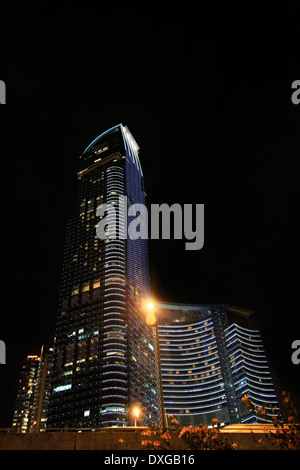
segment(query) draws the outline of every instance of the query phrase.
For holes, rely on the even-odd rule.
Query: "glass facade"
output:
[[[251,417],[246,415],[241,402],[241,398],[245,393],[256,399],[254,403],[260,405],[271,399],[273,404],[277,402],[259,332],[251,329],[247,330],[248,339],[245,339],[245,329],[235,323],[231,324],[224,305],[187,305],[181,304],[159,303],[157,307],[159,323],[159,338],[163,391],[164,404],[167,414],[173,414],[182,426],[203,424],[211,425],[212,418],[216,418],[224,425],[248,421]],[[254,346],[258,355],[253,365]],[[256,422],[256,417],[251,416],[252,422]]]
[[[49,406],[48,427],[87,427],[124,426],[134,424],[133,406],[140,406],[141,412],[139,423],[147,425],[157,421],[157,398],[153,327],[147,325],[142,301],[150,296],[149,268],[147,240],[133,240],[123,237],[100,239],[96,231],[99,220],[97,210],[103,203],[113,205],[116,215],[114,230],[119,234],[126,232],[131,219],[121,210],[119,196],[125,197],[128,208],[132,204],[144,202],[143,176],[138,154],[139,148],[127,127],[120,124],[103,133],[88,146],[79,159],[78,188],[74,214],[68,224],[59,306],[52,377],[52,389]],[[106,219],[110,223],[110,213]]]

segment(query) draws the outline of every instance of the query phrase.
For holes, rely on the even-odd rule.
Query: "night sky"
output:
[[[1,47],[0,78],[6,82],[8,103],[0,108],[2,278],[0,339],[6,342],[8,364],[0,366],[0,427],[11,426],[19,370],[22,361],[28,354],[38,354],[42,345],[50,346],[54,336],[66,225],[75,201],[78,158],[90,142],[105,130],[119,123],[127,125],[139,145],[148,203],[205,204],[205,240],[203,250],[186,252],[183,240],[151,240],[149,244],[152,289],[155,299],[189,303],[227,303],[255,310],[270,363],[278,387],[290,391],[299,404],[299,367],[291,363],[291,344],[299,335],[299,193],[300,107],[291,102],[291,83],[300,78],[299,43],[299,10],[293,9],[285,17],[256,21],[238,21],[236,29],[212,15],[208,28],[206,18],[189,13],[155,19],[155,15],[126,23],[122,11],[105,19],[100,15],[85,16],[44,18],[29,23],[21,19],[2,18],[0,22]]]

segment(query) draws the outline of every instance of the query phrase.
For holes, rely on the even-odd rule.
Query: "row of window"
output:
[[[81,290],[82,293],[89,291],[91,286],[89,282],[82,285]],[[100,279],[99,279],[92,281],[92,288],[95,289],[100,287]],[[71,296],[78,295],[80,289],[78,285],[71,290]]]

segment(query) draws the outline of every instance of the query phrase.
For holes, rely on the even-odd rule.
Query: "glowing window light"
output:
[[[57,393],[56,392],[64,391],[72,388],[72,385],[71,384],[67,384],[65,385],[61,385],[54,388],[53,391],[53,392]]]

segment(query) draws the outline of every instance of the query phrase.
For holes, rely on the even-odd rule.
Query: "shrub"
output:
[[[264,420],[270,420],[276,429],[275,432],[265,429],[264,434],[264,440],[269,442],[276,448],[282,450],[300,450],[300,421],[298,413],[291,398],[290,393],[284,391],[282,394],[282,401],[287,417],[287,423],[284,423],[284,419],[280,414],[276,415],[273,408],[271,406],[271,413],[264,407],[258,407],[253,404],[250,398],[246,395],[242,398],[242,402],[247,411],[251,410],[259,416],[264,418]],[[259,439],[259,443],[262,447],[265,442],[261,439]]]
[[[167,417],[170,420],[171,430],[163,431],[156,426],[140,434],[152,439],[142,440],[141,444],[149,449],[162,449],[173,448],[172,437],[177,437],[181,439],[187,449],[192,450],[236,450],[237,446],[235,443],[231,444],[220,432],[220,422],[215,417],[212,421],[212,428],[202,424],[197,427],[190,426],[186,427],[180,427],[178,421],[171,415]]]

